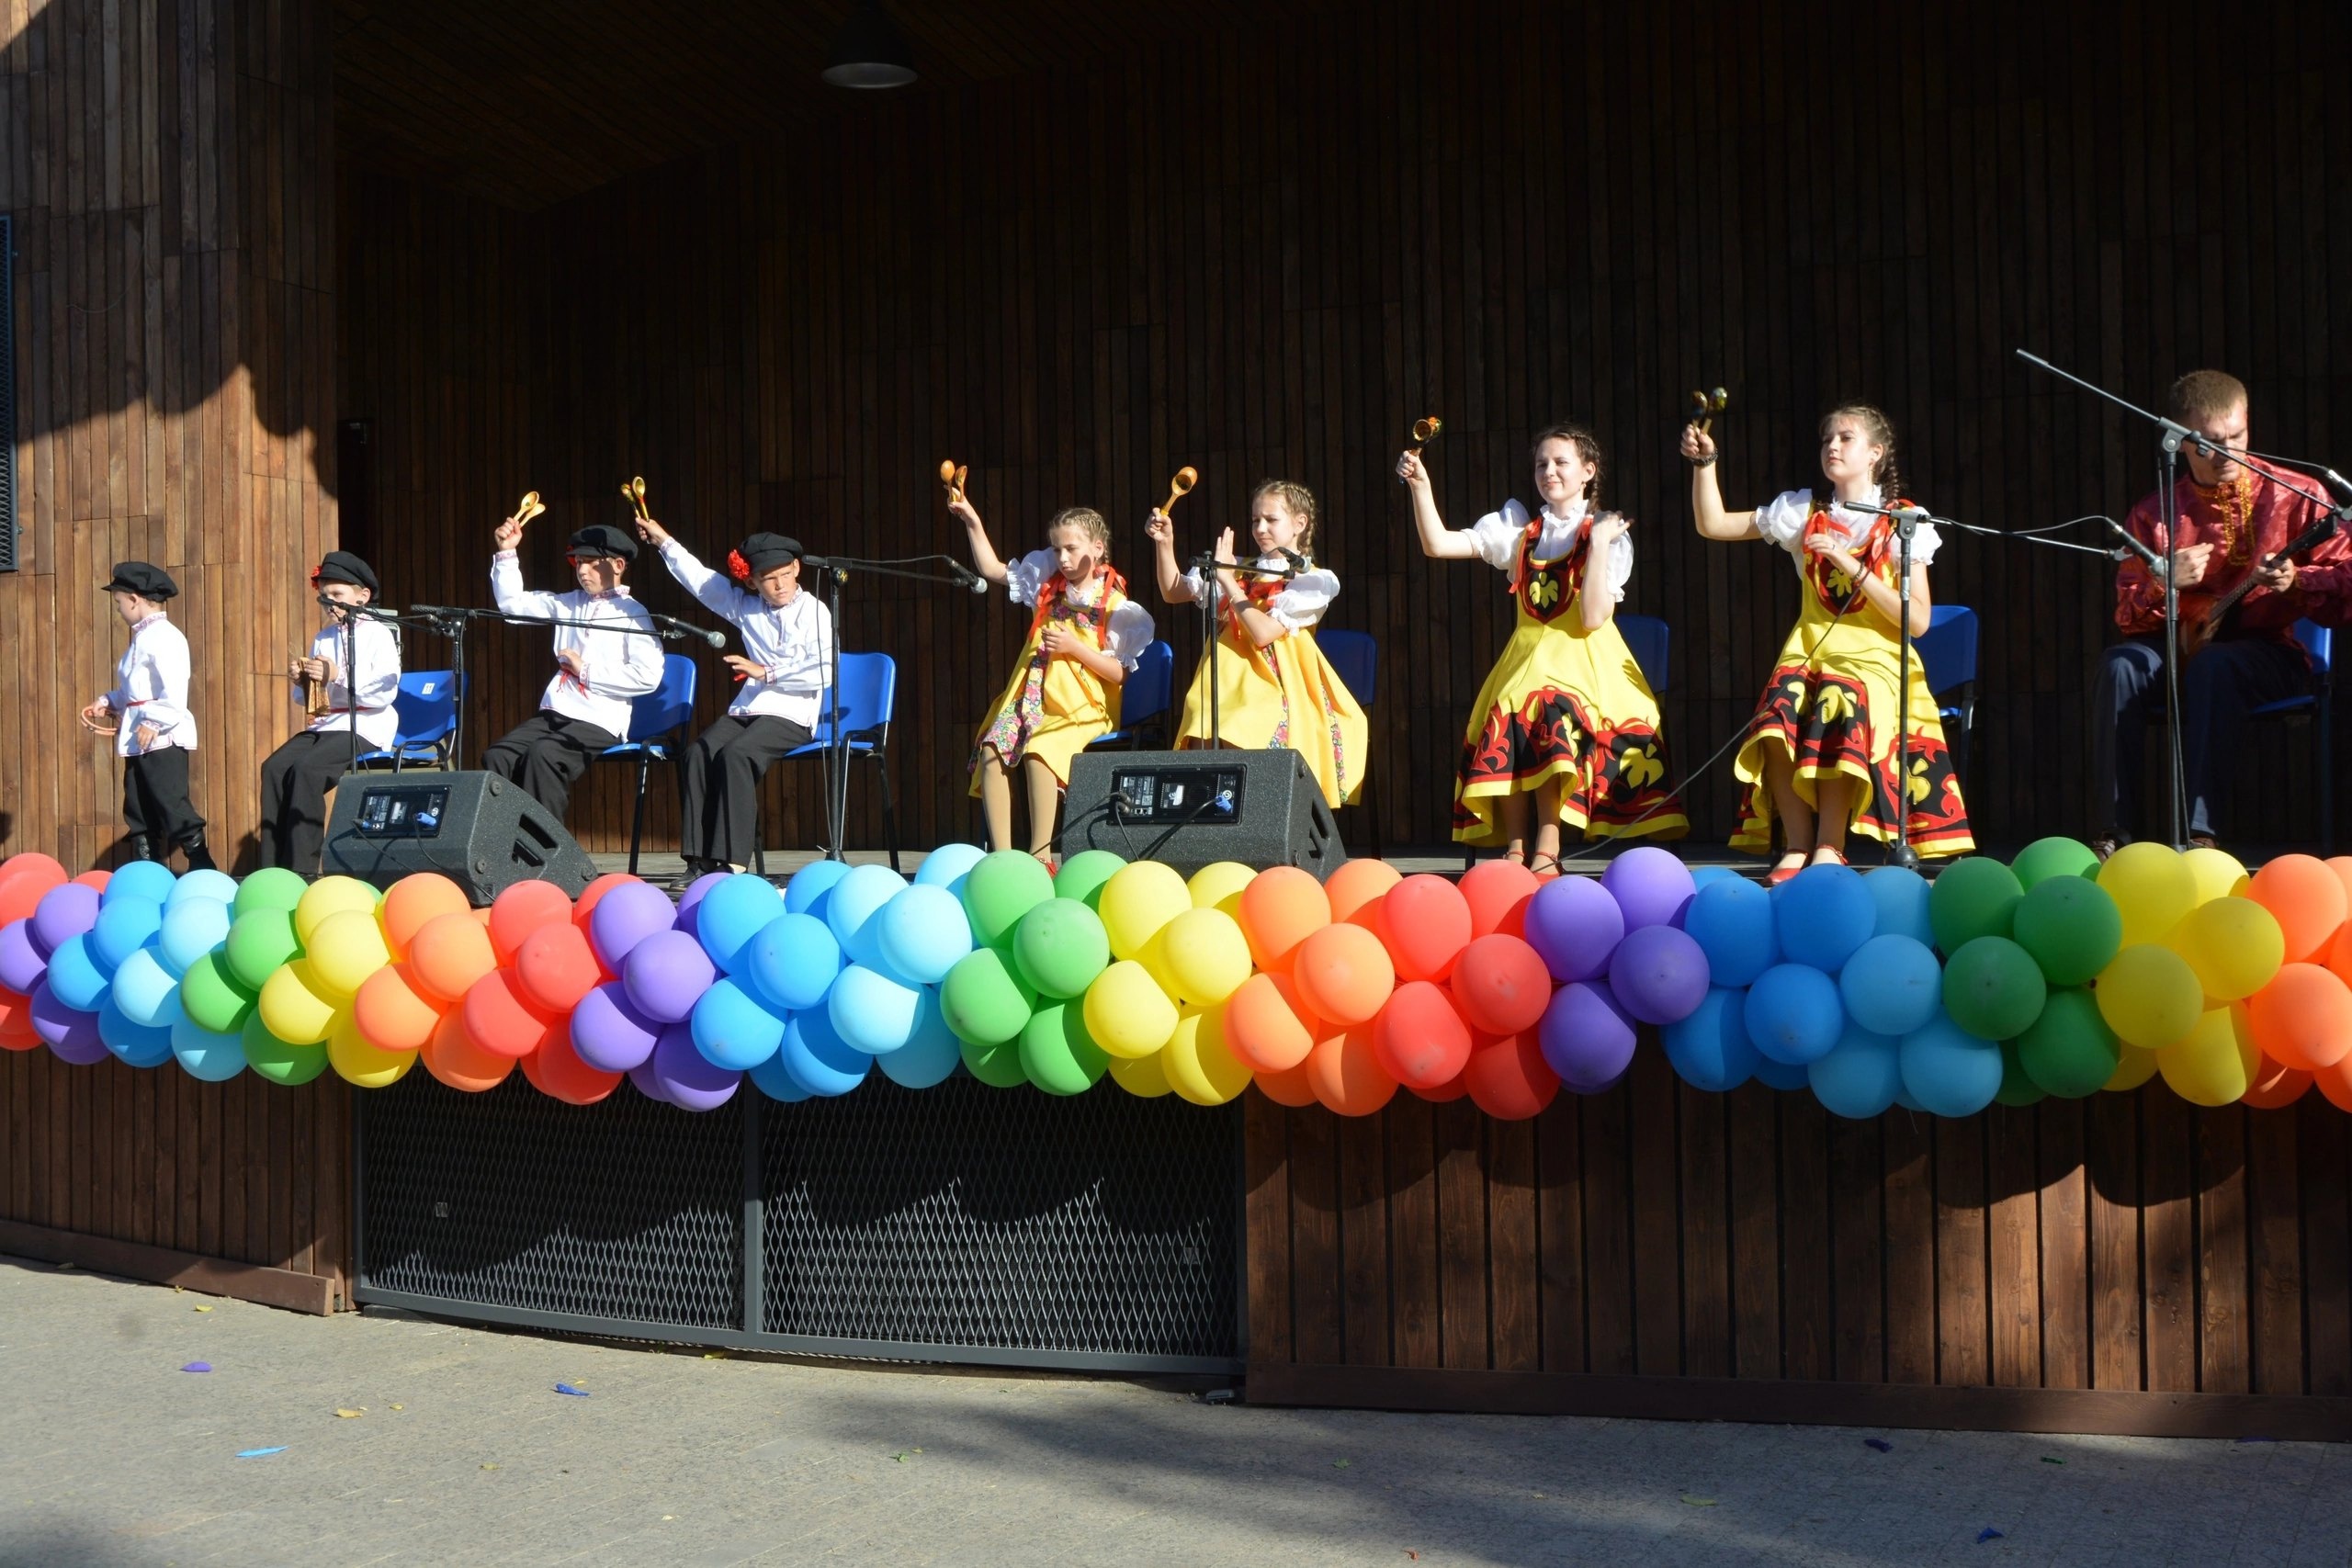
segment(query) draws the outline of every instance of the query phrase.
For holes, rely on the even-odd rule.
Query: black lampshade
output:
[[[907,85],[917,78],[910,51],[876,0],[859,0],[835,39],[822,79],[834,86],[876,90]]]

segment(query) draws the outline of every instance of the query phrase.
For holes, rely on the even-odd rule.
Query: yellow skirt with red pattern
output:
[[[1922,857],[1958,855],[1973,849],[1962,792],[1922,666],[1914,651],[1910,679],[1908,778],[1898,780],[1897,721],[1901,650],[1893,634],[1851,617],[1833,622],[1809,615],[1790,634],[1735,762],[1735,773],[1745,784],[1734,847],[1763,853],[1773,844],[1773,807],[1760,762],[1765,743],[1777,739],[1794,759],[1794,784],[1800,796],[1817,808],[1819,781],[1841,774],[1858,781],[1849,815],[1849,832],[1891,843],[1896,839],[1896,800],[1908,800],[1908,843]]]
[[[1476,700],[1457,773],[1453,837],[1468,845],[1499,845],[1509,839],[1498,820],[1499,802],[1514,794],[1535,791],[1555,777],[1563,782],[1557,820],[1589,840],[1623,837],[1680,838],[1689,829],[1680,801],[1667,788],[1667,750],[1659,734],[1657,702],[1613,620],[1588,632],[1578,624],[1537,624],[1523,616]]]

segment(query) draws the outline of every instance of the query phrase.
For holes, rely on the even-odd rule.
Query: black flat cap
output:
[[[598,524],[586,526],[571,535],[567,554],[578,558],[617,558],[625,561],[634,561],[639,552],[638,542],[626,531],[614,525]]]
[[[116,563],[110,582],[101,586],[104,592],[130,592],[153,601],[162,601],[176,596],[179,591],[174,580],[161,569],[150,563],[133,560]]]
[[[798,560],[804,553],[797,539],[769,532],[759,532],[745,537],[735,552],[748,569],[748,576],[754,581],[767,572]]]
[[[379,592],[379,581],[371,568],[363,558],[350,552],[336,550],[326,555],[311,577],[314,586],[331,582],[341,582],[365,589],[372,595]]]

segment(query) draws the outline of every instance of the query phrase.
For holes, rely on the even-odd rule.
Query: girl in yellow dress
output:
[[[982,801],[990,849],[1005,849],[1012,840],[1012,773],[1018,767],[1027,787],[1031,854],[1047,860],[1072,755],[1118,727],[1121,686],[1154,635],[1150,613],[1125,594],[1124,578],[1108,565],[1110,532],[1103,515],[1090,508],[1066,508],[1048,525],[1048,546],[1007,565],[990,547],[982,519],[968,500],[958,498],[948,508],[965,525],[975,568],[987,581],[1004,584],[1015,604],[1034,608],[1026,640],[1013,671],[974,744],[971,793]]]
[[[1368,739],[1365,713],[1317,649],[1313,629],[1340,588],[1337,575],[1311,562],[1316,502],[1306,486],[1268,479],[1251,493],[1251,536],[1258,553],[1245,565],[1293,573],[1284,579],[1248,577],[1223,568],[1216,571],[1221,621],[1215,658],[1205,649],[1184,702],[1178,732],[1179,747],[1210,745],[1210,682],[1216,682],[1218,740],[1226,747],[1240,749],[1289,748],[1299,751],[1333,808],[1354,799],[1363,785]],[[1162,599],[1170,604],[1194,603],[1208,591],[1197,567],[1180,572],[1170,518],[1155,510],[1148,523]],[[1216,559],[1235,562],[1233,529],[1219,534]]]
[[[1908,843],[1922,856],[1959,855],[1973,848],[1959,786],[1917,650],[1910,661],[1908,777],[1897,778],[1901,597],[1895,579],[1899,556],[1893,520],[1841,504],[1894,505],[1900,494],[1894,431],[1884,413],[1864,404],[1835,409],[1820,422],[1821,466],[1830,494],[1794,490],[1751,512],[1725,510],[1715,469],[1717,443],[1694,423],[1682,432],[1681,453],[1693,466],[1692,497],[1698,532],[1713,540],[1766,539],[1790,553],[1804,589],[1800,618],[1785,642],[1734,766],[1746,786],[1735,846],[1758,852],[1769,850],[1777,819],[1784,850],[1770,878],[1781,883],[1811,863],[1844,863],[1849,830],[1891,844],[1897,838],[1897,810],[1908,810]],[[1920,524],[1911,543],[1910,630],[1914,638],[1927,633],[1932,614],[1926,572],[1940,543],[1932,525]]]
[[[1602,450],[1589,431],[1565,423],[1542,431],[1532,445],[1533,478],[1542,510],[1533,518],[1515,498],[1466,530],[1447,530],[1435,502],[1425,459],[1415,450],[1401,455],[1396,468],[1409,489],[1422,549],[1432,559],[1479,559],[1510,575],[1516,626],[1473,706],[1457,772],[1453,837],[1469,845],[1506,844],[1510,859],[1524,859],[1540,874],[1557,871],[1563,825],[1587,837],[1679,837],[1687,830],[1686,816],[1668,787],[1657,703],[1612,617],[1634,566],[1628,520],[1614,513],[1591,513],[1601,474]],[[1535,807],[1532,855],[1528,854],[1531,795]]]

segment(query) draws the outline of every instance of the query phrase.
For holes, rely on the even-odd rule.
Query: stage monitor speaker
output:
[[[598,873],[595,865],[560,823],[518,784],[485,771],[408,773],[347,772],[337,783],[322,860],[323,873],[353,876],[381,888],[412,873],[437,872],[458,882],[476,907],[487,906],[503,889],[521,881],[552,882],[575,899]]]
[[[1187,876],[1212,863],[1233,861],[1257,868],[1295,864],[1324,879],[1347,859],[1333,816],[1300,755],[1290,749],[1082,752],[1072,759],[1058,849],[1063,860],[1088,849],[1107,849],[1126,859],[1161,861]]]

